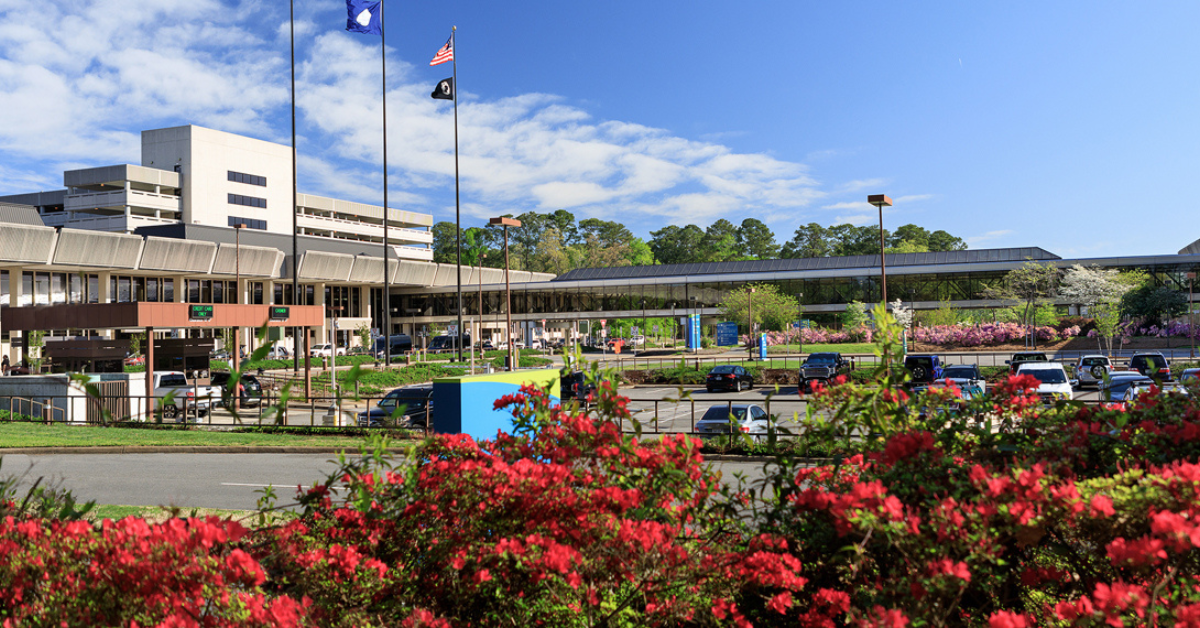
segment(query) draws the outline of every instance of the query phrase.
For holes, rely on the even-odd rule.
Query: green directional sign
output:
[[[290,315],[290,308],[285,306],[272,306],[269,310],[269,318],[272,320],[287,320]]]
[[[194,304],[189,306],[189,320],[206,321],[213,319],[213,305],[200,305]]]

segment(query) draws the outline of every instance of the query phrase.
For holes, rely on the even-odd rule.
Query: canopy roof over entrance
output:
[[[273,327],[310,327],[323,325],[324,310],[323,306],[279,306],[236,304],[207,304],[129,302],[125,303],[73,304],[50,305],[3,309],[0,313],[0,327],[7,331],[28,331],[52,329],[202,328],[259,327],[265,323]]]

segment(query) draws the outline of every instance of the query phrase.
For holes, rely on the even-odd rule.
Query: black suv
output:
[[[240,403],[240,407],[256,407],[260,405],[263,394],[262,386],[258,379],[252,375],[242,374],[241,379],[242,389]],[[228,407],[231,394],[229,384],[231,376],[229,372],[214,372],[210,380],[210,385],[221,389],[221,406]]]
[[[943,378],[943,367],[939,355],[907,355],[903,366],[909,371],[913,384],[927,384]]]
[[[1041,352],[1018,352],[1013,354],[1012,358],[1006,362],[1010,368],[1010,374],[1016,374],[1020,364],[1027,362],[1045,362],[1049,361],[1045,353]]]
[[[850,362],[842,357],[840,353],[834,352],[811,353],[799,369],[799,393],[811,392],[813,382],[821,382],[826,385],[830,380],[840,375],[848,375],[851,369]]]
[[[1137,353],[1131,359],[1130,368],[1137,371],[1144,376],[1152,378],[1159,381],[1172,381],[1172,378],[1167,359],[1160,353]]]

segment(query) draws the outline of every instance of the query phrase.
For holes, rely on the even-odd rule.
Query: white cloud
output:
[[[7,124],[0,126],[0,169],[12,181],[57,180],[61,172],[45,172],[50,163],[72,162],[88,166],[139,161],[140,130],[192,123],[284,143],[288,142],[288,6],[254,0],[157,0],[151,3],[105,0],[43,4],[0,0],[0,108]],[[739,132],[712,133],[697,141],[631,121],[599,120],[560,95],[536,93],[489,99],[467,91],[459,91],[459,154],[464,215],[480,218],[513,212],[567,208],[579,215],[622,221],[638,232],[660,228],[664,223],[685,224],[752,216],[791,230],[799,208],[883,184],[883,180],[868,178],[827,186],[812,176],[806,165],[756,153],[739,153],[718,142]],[[297,85],[301,190],[373,203],[381,202],[383,142],[379,39],[327,28],[334,10],[303,2],[297,9]],[[392,204],[444,216],[454,183],[454,130],[451,103],[429,99],[429,72],[388,53],[388,139],[389,193]],[[855,221],[874,208],[860,202],[826,205]],[[55,30],[29,27],[44,20],[60,25]]]
[[[996,230],[987,232],[981,235],[964,238],[964,241],[973,246],[975,245],[1002,238],[1015,233],[1015,231],[1005,229],[1007,230]]]

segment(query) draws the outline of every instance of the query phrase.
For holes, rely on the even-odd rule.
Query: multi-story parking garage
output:
[[[456,267],[430,262],[432,216],[392,209],[387,212],[389,252],[385,279],[382,207],[295,193],[297,242],[293,256],[289,147],[191,126],[143,133],[142,164],[109,166],[64,172],[66,189],[0,197],[0,350],[14,362],[23,358],[22,339],[5,324],[15,308],[54,308],[105,303],[239,304],[265,306],[321,306],[327,316],[311,332],[322,340],[338,333],[340,344],[353,344],[355,330],[365,325],[382,332],[386,284],[393,332],[414,333],[430,325],[457,321]],[[725,294],[747,283],[774,283],[785,293],[800,296],[805,312],[838,312],[850,301],[872,302],[880,299],[878,255],[573,270],[561,276],[512,271],[512,315],[519,338],[545,319],[547,327],[565,329],[582,320],[676,316],[697,313],[714,321]],[[1146,269],[1159,283],[1186,290],[1186,273],[1200,269],[1200,241],[1173,254],[1067,260],[1037,247],[888,255],[888,294],[927,309],[946,299],[961,307],[993,307],[1001,304],[984,299],[982,290],[1027,261]],[[463,267],[463,315],[474,337],[504,337],[505,279],[503,270]],[[78,328],[45,328],[53,338],[116,337],[143,330],[94,321]],[[210,326],[155,328],[159,338],[216,334],[220,331]],[[283,339],[293,332],[280,324],[272,338]],[[55,316],[81,325],[85,318]],[[299,294],[293,294],[293,266]]]

